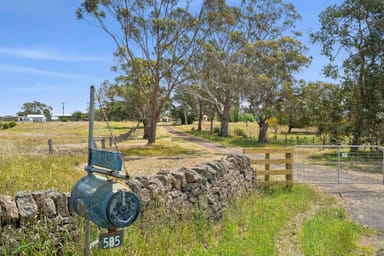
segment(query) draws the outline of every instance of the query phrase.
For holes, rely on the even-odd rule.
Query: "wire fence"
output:
[[[341,145],[300,145],[295,147],[294,152],[294,180],[299,183],[324,184],[384,184],[384,147],[365,145],[361,146]]]

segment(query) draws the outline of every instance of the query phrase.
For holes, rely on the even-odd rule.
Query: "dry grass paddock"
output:
[[[48,122],[46,123],[19,123],[16,127],[0,131],[0,174],[2,178],[0,182],[0,194],[13,194],[18,191],[25,190],[42,190],[54,187],[60,191],[69,191],[75,182],[85,174],[84,167],[87,161],[88,131],[88,122]],[[184,141],[169,134],[165,128],[160,125],[157,134],[157,143],[152,146],[146,146],[146,140],[142,139],[143,129],[137,129],[128,140],[119,143],[117,148],[107,143],[107,150],[122,151],[124,156],[124,169],[133,177],[147,175],[152,175],[162,170],[174,171],[182,167],[189,167],[224,157],[190,142]],[[137,124],[132,122],[111,122],[109,128],[105,122],[95,122],[94,134],[95,138],[105,137],[109,139],[111,132],[115,136],[126,132]],[[53,154],[48,154],[48,139],[53,140]]]

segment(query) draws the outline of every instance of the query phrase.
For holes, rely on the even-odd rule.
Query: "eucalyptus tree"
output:
[[[123,106],[125,106],[123,99],[119,96],[119,92],[120,88],[116,84],[112,84],[108,81],[104,81],[101,85],[98,90],[97,99],[100,109],[97,113],[102,115],[100,117],[96,117],[100,120],[105,120],[105,119],[109,120],[120,121],[128,118],[127,113],[127,109]]]
[[[118,86],[119,87],[118,94],[124,101],[128,111],[128,117],[133,118],[142,122],[144,129],[143,139],[149,139],[152,131],[151,122],[151,101],[153,94],[153,89],[151,77],[151,61],[137,58],[134,62],[130,61],[126,63],[122,64],[118,67],[113,67],[116,69],[120,68],[124,73],[115,79]],[[164,97],[165,88],[161,87],[159,89],[159,94]]]
[[[198,42],[200,30],[202,23],[200,9],[192,13],[191,8],[192,1],[160,0],[149,1],[145,0],[84,0],[77,12],[77,18],[91,20],[110,36],[116,46],[115,55],[117,60],[121,65],[118,70],[126,75],[127,67],[140,68],[142,60],[146,60],[145,73],[150,73],[150,94],[144,93],[150,105],[149,114],[148,135],[147,144],[155,143],[157,122],[163,108],[176,88],[189,79],[191,69],[189,65],[190,61],[199,50],[200,45]],[[139,92],[148,92],[147,88],[140,88],[141,84],[135,84]]]
[[[228,136],[228,125],[230,118],[230,110],[233,103],[238,98],[243,77],[244,67],[242,63],[243,55],[241,51],[244,43],[242,33],[239,26],[241,12],[239,8],[234,6],[229,6],[225,1],[219,0],[207,1],[207,12],[205,13],[207,18],[207,33],[204,43],[204,50],[202,59],[203,65],[203,70],[201,74],[201,82],[202,90],[206,91],[206,101],[214,106],[221,122],[220,132],[220,136]]]
[[[348,112],[345,108],[345,94],[344,90],[335,84],[320,82],[310,82],[302,87],[302,105],[305,109],[306,115],[310,124],[318,129],[318,134],[323,137],[323,142],[325,145],[327,137],[331,144],[341,144],[346,133],[349,128],[348,121]]]
[[[246,57],[247,74],[243,89],[243,98],[247,101],[249,109],[254,115],[259,127],[259,133],[258,142],[263,143],[267,142],[268,119],[277,114],[277,107],[283,100],[283,96],[282,92],[286,89],[292,87],[295,82],[294,73],[299,71],[301,68],[309,63],[311,60],[304,55],[306,48],[297,38],[301,34],[295,30],[295,23],[300,17],[295,8],[292,4],[283,3],[281,0],[243,0],[241,10],[243,11],[241,21],[245,39],[247,43],[243,50]]]
[[[279,103],[277,113],[278,123],[288,126],[288,133],[292,133],[291,132],[293,128],[301,128],[308,127],[311,123],[311,116],[306,105],[306,85],[304,81],[300,81],[297,85],[293,86],[288,86],[283,89],[282,95],[282,99]]]
[[[361,144],[361,139],[363,135],[371,130],[376,125],[382,122],[382,113],[384,113],[384,90],[383,86],[384,72],[384,4],[382,0],[346,0],[339,5],[334,5],[330,6],[320,14],[320,20],[322,25],[320,30],[312,35],[313,42],[322,44],[322,53],[329,58],[330,63],[324,69],[324,73],[330,77],[342,79],[346,97],[345,103],[348,108],[350,117],[351,131],[353,137],[352,144]]]
[[[42,114],[48,119],[46,120],[51,120],[51,112],[53,109],[52,107],[36,100],[32,102],[26,102],[22,105],[21,110],[22,111],[17,112],[17,115],[20,116],[26,116],[30,114]]]

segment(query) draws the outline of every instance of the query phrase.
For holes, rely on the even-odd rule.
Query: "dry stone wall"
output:
[[[241,155],[230,155],[227,158],[204,164],[191,168],[183,168],[175,172],[162,171],[153,176],[147,177],[138,177],[128,183],[133,192],[137,193],[142,203],[142,214],[150,214],[152,209],[162,207],[173,214],[181,214],[189,212],[193,209],[198,209],[204,211],[208,216],[216,219],[220,218],[224,209],[231,201],[253,189],[256,185],[256,178],[255,173],[251,166],[249,157]],[[70,193],[62,193],[52,190],[38,192],[31,192],[25,191],[17,193],[14,198],[6,195],[0,196],[0,219],[1,227],[9,226],[20,227],[27,225],[32,225],[42,220],[58,220],[54,223],[68,223],[73,213],[68,205]]]

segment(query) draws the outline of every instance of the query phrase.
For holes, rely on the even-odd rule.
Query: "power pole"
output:
[[[65,102],[61,102],[62,106],[62,117],[64,117],[64,112],[65,114],[64,110],[64,107],[66,103]]]

